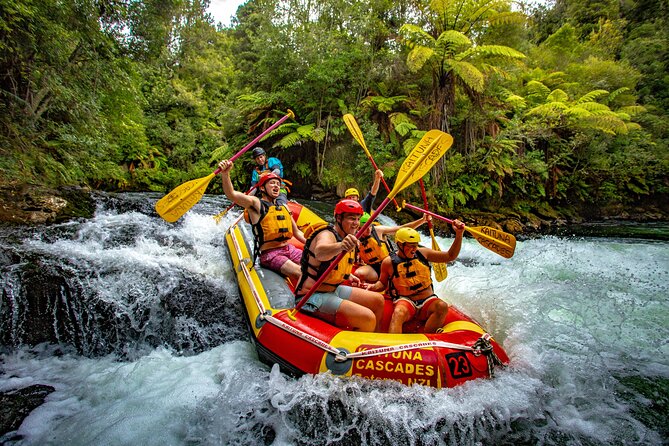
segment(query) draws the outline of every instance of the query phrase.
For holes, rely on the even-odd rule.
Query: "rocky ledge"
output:
[[[0,443],[5,445],[5,441],[15,441],[20,439],[20,437],[12,433],[18,429],[23,421],[29,414],[33,410],[43,404],[47,396],[55,390],[52,386],[37,384],[20,389],[4,392],[0,392],[0,407],[2,407],[2,411],[0,411]]]
[[[54,189],[38,186],[10,184],[8,185],[0,185],[0,222],[29,225],[60,222],[75,218],[90,218],[96,209],[88,189],[77,187],[66,187]]]

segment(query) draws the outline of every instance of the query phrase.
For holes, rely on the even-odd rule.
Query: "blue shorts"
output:
[[[324,292],[326,293],[315,292],[303,306],[303,310],[334,325],[336,314],[342,302],[342,301],[350,299],[352,292],[352,287],[345,285],[340,285],[332,292]]]

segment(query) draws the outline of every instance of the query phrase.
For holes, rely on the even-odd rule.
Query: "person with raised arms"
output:
[[[301,274],[299,263],[303,252],[288,242],[293,236],[302,243],[306,241],[302,232],[297,226],[288,207],[278,199],[282,182],[280,176],[272,172],[261,174],[258,180],[257,187],[260,192],[260,197],[249,195],[234,189],[230,177],[230,171],[234,164],[228,160],[223,160],[219,164],[223,190],[227,198],[245,209],[245,220],[252,225],[254,237],[254,255],[260,257],[260,265],[288,277],[295,283],[299,281]]]
[[[458,220],[453,220],[452,227],[455,232],[455,239],[448,251],[438,251],[428,248],[419,246],[420,234],[413,228],[403,228],[397,231],[395,235],[397,250],[383,260],[379,280],[367,289],[371,291],[382,291],[387,289],[390,296],[394,302],[394,307],[389,327],[389,333],[402,333],[403,324],[416,316],[420,321],[425,321],[424,332],[433,333],[439,329],[448,311],[448,304],[434,293],[432,279],[430,262],[438,262],[445,263],[455,260],[460,252],[465,225]]]
[[[391,243],[387,236],[395,234],[400,228],[417,228],[432,218],[425,213],[421,218],[400,226],[390,226],[382,225],[376,221],[360,236],[359,257],[360,262],[354,274],[364,282],[373,283],[377,282],[379,278],[382,262],[393,250]],[[369,220],[370,214],[365,212],[360,219],[361,226]]]
[[[314,284],[318,281],[336,257],[342,253],[346,253],[304,304],[302,310],[339,327],[349,327],[353,330],[370,332],[378,329],[383,313],[384,299],[382,294],[354,286],[360,285],[360,280],[351,273],[359,241],[355,236],[363,210],[357,200],[343,199],[336,204],[334,212],[335,221],[334,225],[323,224],[309,229],[313,230],[308,236],[304,248],[301,264],[302,277],[295,291],[296,303],[309,293]],[[353,286],[343,285],[344,280],[349,280]]]
[[[360,202],[364,212],[371,214],[373,205],[380,186],[380,182],[384,175],[381,169],[377,169],[375,172],[374,179],[370,192],[366,195],[362,201],[360,201],[360,194],[357,188],[349,188],[345,191],[344,196],[345,199],[351,199]]]

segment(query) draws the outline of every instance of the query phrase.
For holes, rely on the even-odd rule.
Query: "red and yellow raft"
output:
[[[282,371],[296,376],[329,372],[335,375],[363,377],[369,379],[394,380],[408,385],[419,384],[438,388],[455,386],[470,380],[492,376],[495,367],[506,365],[509,359],[502,347],[474,320],[451,305],[439,333],[424,334],[420,325],[405,325],[403,334],[369,333],[345,330],[302,312],[293,315],[294,296],[286,280],[276,273],[254,265],[252,252],[253,240],[250,227],[240,219],[226,233],[226,244],[235,272],[239,288],[259,357],[264,362],[271,364],[278,363]],[[295,202],[290,202],[289,206],[298,225],[302,230],[323,220],[310,210]],[[387,329],[392,309],[392,302],[387,300],[382,328]]]

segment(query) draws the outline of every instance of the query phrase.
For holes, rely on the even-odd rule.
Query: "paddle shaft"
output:
[[[293,112],[289,109],[288,113],[272,125],[255,138],[229,159],[229,161],[233,162],[251,148],[269,133],[274,130],[284,122],[288,119],[294,116]],[[214,173],[214,175],[220,173],[222,169],[219,166]]]
[[[216,218],[221,218],[230,210],[237,204],[233,203],[230,205],[224,210],[215,216],[213,217]],[[256,186],[252,186],[244,195],[248,195],[252,193],[256,190]]]
[[[373,167],[375,172],[379,169],[369,150],[366,145],[365,141],[360,128],[352,115],[349,114],[344,116],[345,122],[347,126],[351,132],[354,138],[360,144],[371,163]],[[387,192],[390,193],[391,190],[388,185],[384,178],[382,176],[381,180]],[[395,199],[393,198],[393,202],[396,207],[399,207]],[[345,120],[349,116],[350,121]]]
[[[426,210],[428,207],[428,203],[425,189],[423,180],[421,178],[419,181],[423,203]],[[430,219],[427,223],[428,224],[428,228],[431,232],[433,229],[433,225]]]
[[[433,217],[451,224],[453,223],[453,220],[449,219],[438,214],[436,214],[426,209],[421,208],[410,204],[408,203],[403,203],[403,207],[404,207],[420,212],[424,213]]]

